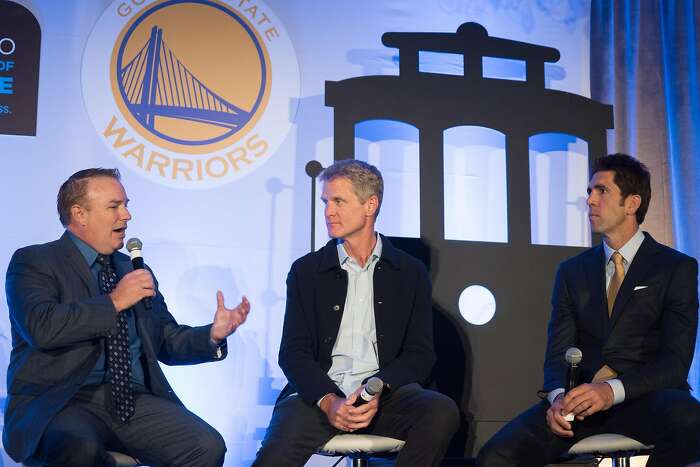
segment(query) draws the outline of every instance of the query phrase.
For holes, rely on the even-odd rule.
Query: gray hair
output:
[[[347,178],[351,183],[353,190],[363,204],[373,195],[377,196],[378,200],[378,207],[375,215],[375,219],[379,212],[383,198],[383,179],[381,173],[375,166],[359,160],[353,159],[344,159],[336,162],[323,170],[319,176],[319,180],[323,182],[327,182],[340,177]]]

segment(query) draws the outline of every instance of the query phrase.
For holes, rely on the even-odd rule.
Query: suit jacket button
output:
[[[331,337],[327,337],[323,339],[323,341],[325,344],[329,344],[332,340],[332,338]]]
[[[339,311],[340,309],[340,305],[337,305],[337,304],[333,306],[333,310],[335,311]]]

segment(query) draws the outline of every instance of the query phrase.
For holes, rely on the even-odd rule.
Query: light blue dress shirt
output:
[[[362,383],[362,381],[378,372],[379,368],[374,310],[373,283],[373,276],[375,267],[381,255],[382,247],[381,236],[377,235],[376,244],[366,264],[362,267],[351,257],[346,252],[342,242],[338,242],[337,249],[341,268],[347,272],[348,280],[348,285],[344,309],[338,335],[331,353],[332,365],[328,372],[329,376],[347,396],[356,390]]]

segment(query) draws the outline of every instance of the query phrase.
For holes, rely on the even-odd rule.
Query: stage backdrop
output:
[[[326,165],[336,157],[354,156],[377,165],[385,173],[385,198],[378,229],[398,238],[437,235],[445,244],[431,252],[433,276],[442,295],[436,304],[446,328],[460,344],[461,360],[450,361],[450,349],[443,348],[439,368],[459,367],[456,396],[466,420],[488,421],[489,391],[502,392],[517,381],[507,377],[499,387],[480,385],[475,379],[483,365],[501,366],[506,355],[533,370],[517,404],[520,408],[533,399],[539,381],[549,289],[555,264],[550,254],[542,264],[527,264],[527,275],[538,276],[537,309],[519,309],[518,332],[531,338],[528,349],[517,348],[495,331],[509,321],[497,292],[479,286],[482,267],[493,276],[501,265],[484,266],[472,258],[454,266],[439,254],[466,245],[479,250],[523,240],[523,245],[559,246],[559,256],[591,243],[584,208],[589,154],[594,153],[587,128],[566,135],[546,128],[531,128],[534,116],[542,116],[539,100],[497,101],[484,112],[481,124],[473,118],[451,128],[445,116],[434,115],[444,126],[442,135],[426,133],[415,121],[398,121],[394,110],[361,118],[342,79],[399,73],[398,45],[404,36],[381,36],[388,32],[439,32],[455,35],[464,22],[479,22],[459,30],[464,34],[483,34],[559,49],[560,59],[549,49],[524,47],[543,54],[541,83],[526,73],[526,57],[479,59],[485,77],[588,97],[589,2],[570,0],[490,2],[468,0],[317,2],[309,0],[116,0],[19,0],[35,16],[41,31],[28,39],[8,26],[15,21],[0,15],[0,133],[0,192],[4,222],[0,239],[0,285],[12,252],[21,246],[53,240],[63,233],[54,207],[57,188],[72,173],[86,167],[119,167],[134,216],[126,235],[143,239],[145,258],[155,272],[172,313],[183,324],[206,324],[213,316],[217,288],[231,305],[247,294],[253,306],[248,322],[229,339],[229,357],[222,363],[164,369],[173,386],[188,407],[218,429],[228,443],[227,466],[248,466],[257,451],[276,397],[286,381],[276,362],[284,310],[285,276],[292,261],[309,251],[311,183],[303,168],[310,159]],[[427,74],[465,76],[463,53],[447,49],[417,53],[417,68]],[[490,432],[517,411],[511,406],[481,431],[464,432],[450,452],[469,456]],[[0,290],[0,375],[4,380],[11,344],[4,286]],[[33,41],[41,40],[37,107],[32,106],[32,56]],[[404,103],[403,113],[429,123],[425,95]],[[440,150],[439,174],[422,163],[425,142]],[[496,339],[502,345],[500,354],[467,354]],[[438,107],[451,116],[470,104],[443,101]],[[558,97],[576,110],[593,103],[566,94]],[[592,128],[602,133],[612,124],[603,108]],[[318,206],[316,246],[327,240]],[[430,210],[438,210],[442,226],[426,225]],[[509,172],[506,153],[525,154]],[[29,130],[11,131],[10,119],[29,123]],[[314,457],[309,465],[329,465],[332,460]],[[470,274],[450,279],[451,267]],[[518,191],[508,185],[519,176]],[[519,134],[518,121],[530,130]],[[522,138],[511,147],[513,132]],[[3,454],[3,465],[15,465]],[[560,105],[555,112],[573,112]],[[463,85],[474,86],[475,75]]]

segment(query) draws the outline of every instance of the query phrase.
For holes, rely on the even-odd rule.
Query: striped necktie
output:
[[[611,260],[614,262],[615,270],[609,284],[607,292],[607,302],[609,317],[612,313],[613,307],[618,293],[624,279],[625,273],[623,263],[623,257],[619,252],[615,251],[612,255]]]

